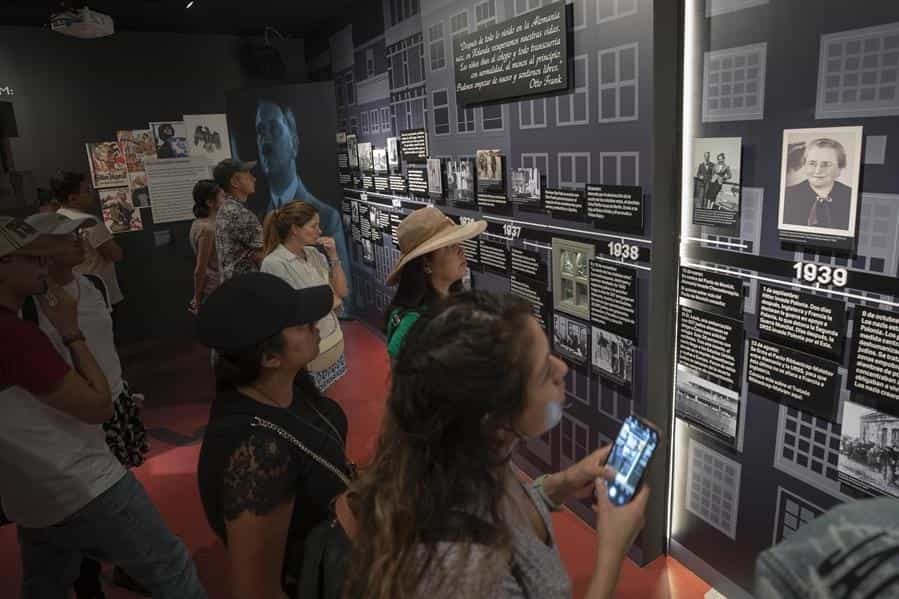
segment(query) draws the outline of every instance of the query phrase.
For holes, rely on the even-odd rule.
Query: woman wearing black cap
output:
[[[296,290],[280,278],[264,273],[247,273],[224,282],[202,305],[197,323],[200,340],[217,351],[216,374],[218,388],[199,458],[198,473],[201,498],[210,525],[227,546],[231,572],[231,588],[235,598],[281,599],[284,593],[293,596],[303,558],[303,543],[310,530],[329,519],[331,501],[345,490],[354,469],[345,454],[347,419],[339,405],[318,393],[305,368],[319,353],[319,333],[315,324],[331,311],[334,295],[327,285]]]

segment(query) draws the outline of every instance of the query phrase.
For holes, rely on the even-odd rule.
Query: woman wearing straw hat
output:
[[[387,279],[387,284],[399,286],[387,311],[386,328],[389,355],[395,359],[409,330],[434,301],[461,289],[461,282],[467,270],[467,262],[460,242],[474,238],[483,232],[488,224],[484,221],[478,221],[458,226],[437,208],[430,206],[415,211],[405,218],[396,230],[401,253],[400,260]]]

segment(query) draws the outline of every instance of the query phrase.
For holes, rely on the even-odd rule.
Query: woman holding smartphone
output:
[[[649,489],[644,486],[627,505],[616,507],[608,499],[606,483],[615,473],[603,465],[610,449],[601,449],[560,473],[540,477],[530,485],[520,482],[510,462],[519,442],[542,435],[561,421],[567,365],[551,354],[548,341],[526,302],[511,296],[501,297],[475,291],[454,295],[433,306],[409,334],[394,365],[391,391],[376,457],[355,486],[354,506],[359,528],[348,569],[347,597],[370,599],[401,597],[462,597],[570,599],[572,586],[560,558],[549,515],[571,497],[586,497],[597,489],[598,530],[603,534],[587,599],[606,599],[613,595],[621,563],[642,526]]]
[[[317,323],[321,338],[319,356],[307,366],[319,391],[323,392],[346,374],[343,336],[337,315],[341,309],[343,299],[348,293],[348,285],[339,257],[335,239],[322,236],[319,213],[311,205],[301,201],[294,201],[270,212],[265,220],[263,249],[265,254],[260,270],[283,279],[296,289],[327,285],[331,287],[334,294],[334,303],[331,311]],[[324,255],[314,246],[319,246],[325,251]]]

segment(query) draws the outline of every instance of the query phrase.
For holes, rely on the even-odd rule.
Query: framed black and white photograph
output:
[[[399,159],[398,142],[398,138],[394,137],[388,137],[386,140],[386,146],[388,162],[388,165],[391,170],[398,170],[400,165]]]
[[[553,327],[553,347],[555,353],[576,363],[583,364],[587,363],[589,347],[589,325],[554,312]]]
[[[899,485],[897,485],[897,465],[899,465],[899,417],[883,413],[850,401],[844,401],[842,417],[842,434],[838,466],[839,480],[847,494],[858,497],[887,495],[899,497]]]
[[[675,411],[677,417],[698,425],[706,431],[730,444],[736,443],[740,408],[740,394],[736,391],[723,387],[701,377],[694,371],[679,364],[677,368]]]
[[[591,363],[595,372],[618,383],[629,386],[632,382],[634,362],[634,344],[632,340],[594,326],[592,330],[592,354]]]
[[[504,160],[500,150],[476,150],[476,157],[478,190],[483,192],[494,193],[502,193],[504,190]]]
[[[542,199],[541,186],[541,175],[539,169],[535,168],[517,168],[512,170],[510,176],[511,198],[514,203],[524,206],[535,207],[539,207]]]
[[[358,143],[359,168],[362,172],[367,173],[373,172],[374,163],[373,162],[373,151],[372,144],[368,142]]]
[[[349,165],[350,169],[355,169],[359,168],[359,161],[357,137],[355,134],[348,134],[346,137],[346,142]]]
[[[386,174],[388,171],[388,163],[387,152],[385,148],[376,148],[372,149],[374,172]]]
[[[741,177],[741,138],[696,138],[693,145],[693,224],[706,226],[739,229]]]
[[[428,189],[430,196],[436,199],[442,199],[443,195],[444,187],[443,164],[441,158],[428,158],[427,163]]]
[[[359,202],[352,202],[351,207],[351,222],[357,224],[360,222]]]
[[[857,228],[857,212],[863,127],[844,127],[785,130],[783,134],[778,221],[780,237],[783,242],[848,250],[852,248]]]
[[[460,159],[447,161],[446,166],[446,180],[447,198],[458,204],[465,204],[470,205],[475,203],[475,171],[474,160],[466,158]]]

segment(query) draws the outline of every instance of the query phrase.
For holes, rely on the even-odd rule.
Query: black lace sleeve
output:
[[[261,516],[269,513],[277,506],[292,498],[295,494],[298,465],[296,457],[287,442],[267,431],[256,430],[236,447],[227,460],[223,476],[223,513],[226,521],[232,521],[239,517],[241,513],[246,512]]]

